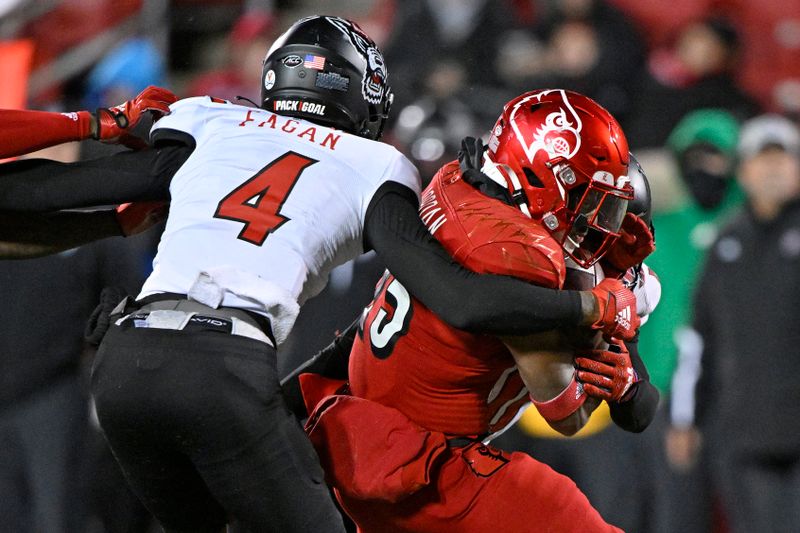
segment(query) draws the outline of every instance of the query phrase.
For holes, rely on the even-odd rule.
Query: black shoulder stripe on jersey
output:
[[[183,144],[192,149],[196,148],[196,141],[193,136],[186,132],[169,128],[160,128],[153,131],[151,135],[151,142],[156,148],[163,144],[176,142]]]

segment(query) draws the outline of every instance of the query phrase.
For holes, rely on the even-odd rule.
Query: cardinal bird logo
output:
[[[536,93],[523,99],[514,106],[510,116],[511,125],[530,162],[540,150],[544,150],[548,155],[548,160],[557,157],[572,158],[580,149],[582,124],[580,118],[571,105],[563,90],[548,90]],[[515,120],[516,114],[524,106],[529,106],[540,100],[545,96],[554,92],[559,93],[563,103],[558,110],[547,115],[543,124],[534,131],[532,140],[527,140]]]

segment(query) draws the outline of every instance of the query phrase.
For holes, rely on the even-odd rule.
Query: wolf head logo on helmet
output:
[[[368,62],[368,67],[365,73],[362,86],[363,94],[366,100],[373,104],[378,104],[383,97],[386,89],[386,70],[382,54],[376,48],[369,48],[367,56]]]
[[[276,40],[265,57],[262,74],[261,108],[307,119],[320,124],[330,126],[371,139],[379,139],[393,99],[388,82],[388,74],[382,54],[373,41],[354,23],[345,19],[329,16],[311,16],[298,21]],[[307,113],[308,108],[322,112]],[[266,83],[266,75],[271,77],[270,83]],[[284,105],[280,103],[289,101],[293,105]],[[307,58],[301,64],[299,58]]]
[[[362,80],[362,95],[371,104],[378,105],[381,101],[387,88],[386,82],[387,74],[383,56],[376,46],[357,24],[335,17],[325,17],[328,21],[344,33],[367,61],[367,65]]]
[[[567,90],[542,90],[523,94],[507,103],[490,136],[483,169],[490,177],[508,187],[517,206],[528,215],[541,221],[572,259],[587,268],[599,259],[616,238],[629,201],[634,195],[627,176],[629,161],[628,145],[620,126],[610,113],[588,97]]]

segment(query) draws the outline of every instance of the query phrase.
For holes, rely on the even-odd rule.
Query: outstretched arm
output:
[[[90,212],[32,213],[0,212],[0,259],[22,259],[38,257],[62,251],[99,239],[122,234],[113,210]]]
[[[604,286],[591,291],[562,291],[540,287],[508,276],[475,273],[458,264],[430,234],[417,213],[418,203],[415,194],[408,188],[393,182],[386,182],[374,195],[369,208],[365,225],[366,245],[376,251],[392,273],[415,297],[449,324],[457,328],[478,333],[506,335],[522,335],[570,326],[589,325],[618,333],[619,325],[616,321],[617,305],[623,300],[606,296],[611,292]]]
[[[0,109],[0,158],[14,157],[66,142],[83,140],[91,138],[106,142],[127,144],[132,138],[127,134],[139,121],[146,111],[150,111],[159,116],[169,112],[169,105],[177,99],[172,93],[165,89],[150,86],[131,100],[111,108],[101,108],[93,113],[86,111],[64,113],[24,110]]]
[[[0,259],[24,259],[44,256],[73,248],[99,239],[116,236],[130,236],[143,232],[162,220],[166,215],[166,204],[159,202],[144,202],[137,204],[127,204],[114,209],[81,212],[75,211],[67,211],[51,213],[15,212],[0,211]]]
[[[159,149],[136,152],[126,152],[97,160],[68,164],[45,160],[25,160],[0,165],[0,258],[7,259],[35,257],[57,252],[109,236],[135,234],[151,226],[166,215],[165,203],[169,198],[169,184],[172,176],[192,152],[191,148],[180,145],[170,145]],[[137,202],[132,205],[110,210],[89,212],[58,212],[63,209],[120,204],[129,201]]]
[[[129,151],[98,159],[71,163],[64,163],[42,159],[29,159],[0,164],[0,210],[46,212],[69,209],[118,204],[133,201],[169,200],[169,184],[172,177],[192,152],[192,148],[182,145],[169,145],[157,149],[134,152]]]

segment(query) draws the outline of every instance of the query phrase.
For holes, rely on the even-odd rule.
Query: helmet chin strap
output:
[[[514,203],[528,218],[532,217],[527,203],[528,199],[523,189],[520,181],[514,170],[507,165],[494,163],[485,154],[483,164],[481,171],[493,181],[504,187],[508,188],[511,192],[511,196]]]

